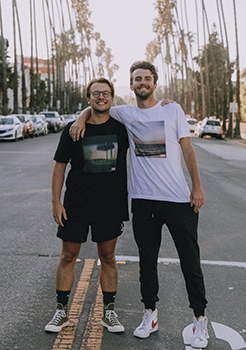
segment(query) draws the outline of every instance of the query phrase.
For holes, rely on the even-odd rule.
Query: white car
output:
[[[73,114],[69,114],[71,115],[64,115],[66,122],[67,125],[69,122],[75,121],[77,116]]]
[[[15,116],[0,116],[0,140],[13,140],[17,141],[17,139],[24,139],[23,128],[23,123]]]
[[[208,118],[207,117],[197,124],[197,125],[194,132],[194,135],[202,138],[202,137],[207,135],[213,137],[217,138],[222,139],[223,131],[219,119],[216,119],[212,117]]]
[[[189,127],[189,131],[193,133],[194,132],[198,121],[196,120],[198,119],[192,118],[188,118],[186,119]]]

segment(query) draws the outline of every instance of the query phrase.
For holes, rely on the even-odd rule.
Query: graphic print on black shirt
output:
[[[90,136],[82,139],[82,146],[84,157],[84,167],[83,171],[86,173],[96,173],[109,172],[116,171],[116,165],[118,150],[117,135],[102,135],[98,136]]]
[[[144,122],[146,123],[138,122],[132,122],[132,128],[133,138],[135,145],[135,153],[137,157],[165,158],[166,158],[166,149],[165,132],[165,128],[164,121],[157,121],[153,122]]]

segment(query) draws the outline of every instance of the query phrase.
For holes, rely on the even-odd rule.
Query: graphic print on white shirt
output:
[[[166,151],[165,128],[165,124],[164,120],[160,121],[146,122],[145,123],[134,121],[131,124],[131,130],[133,135],[133,139],[135,146],[134,152],[137,157],[161,158],[166,158]]]
[[[118,149],[117,135],[101,135],[99,136],[92,136],[86,137],[82,139],[82,146],[84,157],[84,161],[85,163],[84,168],[84,172],[91,173],[109,172],[116,171],[116,163],[117,159]]]

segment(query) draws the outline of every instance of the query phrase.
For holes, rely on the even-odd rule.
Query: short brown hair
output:
[[[130,83],[132,84],[133,81],[132,74],[135,70],[139,69],[143,69],[150,70],[154,78],[154,84],[157,82],[158,78],[158,74],[156,68],[151,62],[145,61],[136,61],[131,65],[130,70]]]
[[[114,99],[114,96],[115,92],[113,83],[106,79],[107,78],[101,77],[99,78],[93,78],[88,84],[86,90],[86,95],[89,99],[90,97],[90,90],[91,86],[95,83],[104,83],[108,85],[110,87],[111,91],[111,95]]]

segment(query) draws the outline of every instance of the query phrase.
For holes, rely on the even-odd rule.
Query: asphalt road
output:
[[[79,257],[81,261],[75,265],[75,283],[70,299],[70,304],[76,305],[76,289],[84,266],[88,262],[93,264],[83,302],[79,301],[81,306],[72,345],[53,345],[57,342],[56,335],[44,332],[44,326],[53,316],[55,304],[55,273],[62,243],[56,236],[56,226],[52,216],[50,183],[53,164],[53,156],[60,134],[51,134],[38,138],[15,142],[0,142],[0,172],[1,176],[0,207],[0,239],[0,293],[1,299],[0,350],[24,350],[81,349],[124,350],[137,349],[188,350],[192,349],[183,343],[189,334],[189,329],[184,330],[192,321],[192,311],[188,306],[187,296],[176,252],[167,229],[163,227],[163,238],[160,253],[159,273],[160,287],[158,308],[159,312],[159,330],[147,339],[135,339],[132,334],[141,321],[143,305],[140,301],[138,274],[137,251],[132,234],[131,222],[125,223],[125,231],[118,241],[116,253],[120,262],[119,269],[119,282],[116,303],[117,313],[126,330],[124,334],[112,334],[97,327],[97,335],[93,334],[93,323],[101,317],[96,315],[94,306],[97,302],[98,279],[100,268],[97,264],[96,246],[90,240],[83,246]],[[193,144],[197,155],[205,198],[205,203],[200,211],[199,238],[203,271],[207,290],[210,340],[207,350],[246,349],[245,293],[246,279],[245,235],[246,219],[245,210],[246,186],[245,182],[246,170],[246,148],[224,141],[207,138],[202,139],[192,138]]]

